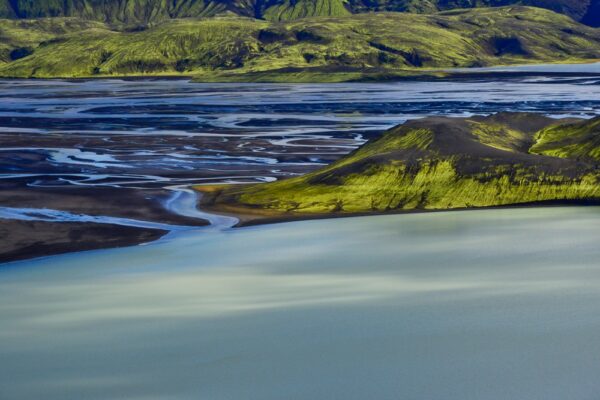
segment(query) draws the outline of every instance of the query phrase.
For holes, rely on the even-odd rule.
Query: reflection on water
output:
[[[6,265],[0,272],[0,396],[12,399],[107,399],[331,399],[593,399],[599,391],[600,343],[596,338],[600,327],[600,209],[595,207],[499,210],[353,218],[281,224],[199,235],[182,232],[160,242],[140,247],[74,254]]]

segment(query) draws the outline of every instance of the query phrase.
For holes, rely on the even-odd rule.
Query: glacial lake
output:
[[[600,340],[600,207],[561,207],[493,210],[365,217],[299,222],[212,232],[209,236],[186,232],[146,246],[69,254],[8,265],[0,271],[0,397],[4,399],[207,399],[216,400],[347,399],[459,399],[594,399],[600,392]]]

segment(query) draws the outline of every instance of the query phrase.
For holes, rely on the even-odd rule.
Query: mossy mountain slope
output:
[[[4,36],[25,37],[39,31],[38,46],[31,44],[27,53],[0,68],[0,77],[80,77],[151,74],[176,74],[197,75],[199,80],[233,81],[238,80],[349,80],[401,72],[408,69],[480,66],[536,62],[570,62],[600,58],[600,31],[580,24],[565,16],[541,9],[524,7],[505,7],[426,15],[399,13],[362,14],[333,18],[309,18],[288,22],[273,22],[235,17],[171,20],[146,30],[129,32],[115,31],[103,24],[81,21],[81,31],[68,30],[55,34],[53,40],[47,40],[48,33],[41,28],[31,29],[31,34],[19,29],[18,24],[75,24],[76,19],[58,19],[16,22],[7,20],[0,24]]]
[[[588,161],[593,162],[600,162],[600,118],[596,118],[590,122],[586,121],[582,122],[575,122],[571,124],[546,128],[537,133],[535,144],[531,149],[532,153],[564,158],[568,158]]]
[[[173,18],[198,17],[212,16],[228,12],[242,16],[278,20],[288,20],[313,16],[337,16],[353,13],[384,11],[427,13],[460,8],[489,7],[520,5],[540,7],[563,13],[573,18],[595,26],[600,25],[600,0],[376,0],[204,0],[0,0],[0,18],[78,17],[113,23],[130,24],[144,24],[153,23]]]
[[[151,24],[169,19],[209,17],[227,13],[241,16],[265,19],[285,20],[314,16],[337,16],[351,13],[344,0],[179,0],[34,0],[0,0],[0,18],[23,19],[50,17],[76,17],[101,21],[113,24],[138,25]]]
[[[388,131],[380,138],[369,143],[327,167],[304,176],[272,183],[225,189],[218,195],[213,194],[213,202],[222,209],[232,208],[242,212],[263,212],[279,214],[341,213],[362,213],[421,209],[432,210],[493,206],[550,201],[583,200],[600,200],[600,172],[598,168],[600,146],[598,142],[600,117],[590,121],[555,120],[534,114],[501,113],[490,117],[455,118],[435,117],[408,122]],[[571,135],[574,131],[586,133]]]
[[[18,20],[0,20],[0,65],[14,61],[28,56],[32,54],[34,50],[49,44],[54,39],[78,32],[90,32],[96,29],[104,29],[104,24],[97,22],[71,18],[54,19]]]

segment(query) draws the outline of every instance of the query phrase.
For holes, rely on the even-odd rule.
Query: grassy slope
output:
[[[224,12],[228,12],[243,16],[279,20],[288,20],[311,16],[338,16],[353,13],[383,11],[430,13],[442,10],[461,8],[518,5],[534,6],[549,9],[596,26],[600,25],[600,15],[598,11],[600,0],[377,0],[269,0],[265,1],[249,0],[0,0],[0,18],[29,18],[70,16],[129,25],[150,24],[173,18],[213,16]]]
[[[535,145],[531,149],[532,153],[540,154],[557,157],[596,161],[600,163],[600,119],[596,119],[591,122],[580,122],[558,127],[550,127],[537,133]]]
[[[408,7],[418,12],[422,12],[417,7],[423,7],[423,4],[435,7],[437,9],[444,10],[468,7],[486,7],[503,6],[519,4],[530,6],[545,8],[557,12],[563,13],[577,20],[582,19],[586,14],[590,8],[590,4],[596,0],[474,0],[430,0],[426,1],[420,0],[404,0]],[[389,2],[383,2],[384,7],[389,7],[389,5],[398,2],[393,0]]]
[[[88,32],[105,26],[101,23],[70,18],[53,19],[49,19],[25,20],[1,20],[0,25],[0,65],[13,61],[14,58],[22,57],[35,49],[41,44],[61,36],[76,32],[84,31]]]
[[[502,205],[557,200],[600,199],[600,173],[598,169],[600,118],[584,122],[557,121],[536,115],[502,113],[488,118],[478,117],[468,119],[432,118],[410,122],[390,130],[379,139],[368,143],[356,151],[325,168],[304,176],[267,184],[225,189],[219,194],[213,194],[216,203],[223,208],[232,207],[248,212],[286,213],[290,214],[379,212],[391,210],[445,209]]]
[[[40,0],[0,0],[0,16],[11,18],[68,17],[77,17],[94,20],[128,24],[141,24],[157,22],[175,17],[197,17],[214,15],[227,9],[229,3],[231,7],[235,7],[236,1],[169,0]]]
[[[103,75],[172,74],[199,66],[206,68],[231,68],[250,51],[258,51],[255,39],[242,40],[248,35],[259,30],[262,24],[248,19],[210,19],[201,21],[175,20],[143,32],[115,32],[105,28],[87,30],[83,32],[68,34],[50,44],[37,48],[33,55],[16,61],[0,69],[0,75],[23,77],[83,77]]]
[[[570,62],[600,58],[600,31],[577,23],[565,16],[541,9],[518,7],[503,8],[454,11],[431,15],[420,15],[397,13],[364,14],[334,18],[308,18],[296,21],[281,23],[242,18],[224,18],[171,20],[141,32],[116,32],[97,24],[76,33],[68,33],[45,45],[35,48],[32,55],[15,61],[0,68],[0,77],[78,77],[147,74],[176,74],[197,75],[199,80],[212,81],[258,80],[277,81],[335,81],[392,75],[421,68],[460,67],[537,62]],[[13,28],[14,21],[3,21],[0,25],[13,36],[26,35]]]
[[[294,0],[285,0],[283,3],[275,5],[267,9],[264,15],[265,19],[273,21],[287,21],[301,18],[319,16],[336,16],[334,17],[346,16],[351,14],[345,6],[344,0],[305,0],[301,2]]]

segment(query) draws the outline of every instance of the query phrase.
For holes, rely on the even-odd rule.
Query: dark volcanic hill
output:
[[[600,0],[384,0],[380,1],[366,0],[187,0],[0,0],[0,18],[29,18],[71,16],[108,22],[115,22],[131,24],[144,24],[174,18],[212,16],[227,12],[250,17],[274,20],[288,20],[311,16],[338,16],[351,13],[358,13],[375,11],[430,12],[463,8],[515,5],[524,5],[545,8],[568,15],[575,19],[594,26],[600,25]]]
[[[388,131],[380,138],[368,143],[354,152],[325,168],[304,176],[273,183],[226,189],[212,193],[212,199],[206,200],[219,210],[226,210],[249,214],[284,215],[298,215],[316,213],[363,213],[420,209],[427,210],[480,207],[554,201],[600,201],[600,116],[590,121],[576,120],[555,120],[534,114],[520,113],[501,113],[488,117],[456,118],[434,117],[408,122]]]

